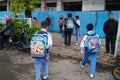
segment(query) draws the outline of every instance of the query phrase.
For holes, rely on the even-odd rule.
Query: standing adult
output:
[[[73,26],[74,28],[75,21],[72,17],[72,14],[70,13],[68,13],[68,18],[66,20],[66,25],[65,34],[65,38],[64,45],[70,46],[71,42],[71,37],[73,30]]]
[[[60,29],[61,37],[63,37],[63,32],[62,27],[63,29],[64,19],[62,15],[61,15],[59,19],[59,25]]]
[[[49,16],[50,15],[47,15],[46,20],[50,26],[51,20]]]
[[[79,16],[77,15],[76,14],[75,19],[76,25],[75,23],[76,28],[75,26],[76,32],[76,40],[75,45],[78,45],[79,44],[79,40],[80,30],[80,25]]]
[[[106,53],[109,53],[114,54],[115,50],[115,46],[117,33],[118,25],[118,21],[116,21],[113,17],[113,13],[109,13],[108,15],[109,19],[104,23],[104,27],[103,30],[105,34],[106,42],[105,46],[106,45],[105,47],[106,49]]]

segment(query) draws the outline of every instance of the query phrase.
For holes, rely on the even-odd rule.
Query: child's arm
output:
[[[52,36],[49,32],[48,34],[48,43],[49,47],[53,45]]]
[[[80,52],[82,56],[84,53],[84,49],[81,49]]]
[[[85,44],[87,36],[88,35],[85,35],[82,40],[80,44],[80,49],[81,49],[80,53],[83,54],[84,54],[85,48]]]

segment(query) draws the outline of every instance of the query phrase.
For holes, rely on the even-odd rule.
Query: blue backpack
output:
[[[73,20],[72,19],[68,19],[66,23],[67,28],[69,29],[73,29],[74,25]]]
[[[47,32],[41,31],[36,33],[35,33],[31,39],[30,45],[31,51],[30,52],[32,57],[45,57],[47,52],[45,51],[47,50],[46,47],[48,43],[48,36]]]
[[[100,45],[98,36],[95,34],[91,34],[93,35],[85,34],[88,36],[86,40],[85,46],[85,50],[87,50],[87,52],[91,52],[92,53],[101,51],[100,50]]]

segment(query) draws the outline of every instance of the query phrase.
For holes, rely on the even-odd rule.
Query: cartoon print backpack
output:
[[[88,37],[87,37],[85,45],[85,49],[89,52],[93,53],[94,52],[99,52],[100,48],[100,45],[98,36],[96,34],[92,34],[92,35],[87,34]]]
[[[68,19],[66,23],[67,28],[69,29],[73,29],[74,25],[73,20],[72,19]]]
[[[30,52],[32,57],[45,57],[46,55],[46,48],[48,41],[48,36],[47,32],[46,32],[41,31],[33,35],[33,37],[31,39],[30,45],[31,51]]]

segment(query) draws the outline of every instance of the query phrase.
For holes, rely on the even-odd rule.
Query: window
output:
[[[81,11],[82,9],[82,2],[67,2],[63,3],[64,5],[64,11]]]
[[[46,3],[46,5],[45,10],[48,11],[56,11],[56,3]]]
[[[120,0],[112,0],[114,1],[110,0],[112,1],[106,1],[106,10],[110,11],[115,10],[120,10]]]
[[[0,1],[0,11],[7,11],[7,1]]]
[[[56,7],[56,3],[46,3],[46,6],[49,7]]]
[[[1,6],[0,4],[0,11],[7,11],[7,6],[5,5]]]

